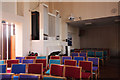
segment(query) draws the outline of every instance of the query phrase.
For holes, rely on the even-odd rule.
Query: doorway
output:
[[[15,59],[15,24],[11,24],[5,23],[6,24],[2,24],[2,59],[6,60],[11,59]]]

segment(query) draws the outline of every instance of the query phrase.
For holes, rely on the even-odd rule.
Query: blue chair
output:
[[[79,53],[75,52],[71,53],[72,58],[74,58],[74,56],[79,56]]]
[[[19,63],[22,63],[22,59],[25,59],[25,57],[16,57],[16,59],[19,59]]]
[[[95,51],[87,51],[88,58],[89,57],[95,57]]]
[[[22,73],[26,73],[26,64],[12,64],[11,74],[12,73],[17,74]]]
[[[32,59],[24,59],[23,58],[22,63],[29,64],[30,63],[34,63],[34,60]]]
[[[1,64],[0,67],[0,73],[6,73],[7,72],[7,68],[6,64]]]
[[[97,51],[95,52],[97,59],[98,57],[101,62],[102,60],[102,66],[104,63],[103,51]]]
[[[74,59],[75,61],[76,59],[78,65],[79,61],[84,61],[85,59],[85,57],[79,56],[75,56]]]
[[[62,56],[62,64],[64,64],[64,61],[67,60],[72,60],[72,56]]]
[[[95,71],[96,76],[95,74],[96,79],[99,75],[99,58],[92,57],[88,57],[88,61],[92,61],[93,63],[93,68],[92,69],[94,73]]]
[[[0,60],[0,64],[5,64],[5,61],[4,60]]]
[[[46,56],[37,56],[36,59],[46,59]]]
[[[51,65],[52,64],[61,64],[61,60],[59,59],[50,59],[49,62],[49,68]],[[50,74],[50,69],[46,72],[46,74]]]
[[[19,80],[40,80],[40,75],[34,74],[20,74],[19,76]]]
[[[84,59],[87,59],[87,53],[86,52],[82,52],[78,54],[80,55],[78,56],[82,56],[86,58]]]
[[[13,75],[15,74],[11,73],[0,73],[0,80],[13,80]]]
[[[43,80],[68,80],[64,77],[60,77],[54,76],[49,76],[45,75],[44,77],[43,75]]]

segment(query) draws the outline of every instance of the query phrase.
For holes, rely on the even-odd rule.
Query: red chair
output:
[[[36,59],[36,56],[28,56],[26,57],[24,58],[26,59]]]
[[[50,59],[60,59],[60,56],[50,56]]]
[[[36,63],[32,64],[28,64],[28,73],[34,74],[38,74],[43,75],[43,64],[41,63]]]
[[[7,67],[11,67],[12,64],[18,64],[19,62],[19,60],[17,59],[13,60],[7,60]]]
[[[43,72],[45,72],[47,68],[47,60],[45,59],[37,59],[36,58],[35,63],[43,63]]]
[[[91,61],[79,61],[79,67],[82,67],[82,72],[83,70],[82,74],[82,78],[83,78],[87,79],[91,77],[92,78],[93,78],[93,74],[92,76],[93,70],[92,72],[93,62]]]
[[[65,70],[64,77],[76,79],[81,79],[81,72],[82,68],[81,67],[71,66],[65,66]]]
[[[52,64],[51,63],[50,71],[50,75],[63,77],[64,67],[64,65]]]
[[[65,60],[64,65],[76,66],[77,66],[77,61],[75,60]]]

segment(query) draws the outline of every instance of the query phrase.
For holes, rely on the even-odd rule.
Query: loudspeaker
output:
[[[32,20],[31,19],[32,23],[32,40],[39,40],[39,12],[35,11],[36,12],[31,12],[31,16]]]

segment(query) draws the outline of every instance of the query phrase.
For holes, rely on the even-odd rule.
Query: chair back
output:
[[[40,75],[36,74],[20,74],[19,76],[19,80],[40,80]]]
[[[0,73],[0,80],[13,80],[13,75],[15,74],[11,73]]]
[[[61,77],[48,75],[44,75],[43,78],[43,80],[68,80],[64,77]]]
[[[82,56],[86,58],[85,59],[87,58],[87,53],[86,52],[82,52],[78,54],[80,55],[78,56]]]
[[[32,64],[28,64],[28,73],[33,74],[39,74],[43,75],[43,64],[41,63],[36,63]]]
[[[5,64],[5,60],[0,60],[0,64]]]
[[[64,64],[64,60],[72,60],[72,56],[62,56],[62,64]]]
[[[22,63],[22,59],[25,59],[25,57],[16,57],[16,59],[19,59],[19,63]]]
[[[75,52],[72,52],[71,54],[72,58],[75,56],[79,56],[79,53]]]
[[[30,63],[34,63],[34,60],[32,59],[24,59],[23,58],[22,63],[29,64]]]
[[[51,64],[61,64],[61,60],[59,59],[50,59],[49,62],[49,66],[50,68]]]
[[[95,53],[97,58],[98,57],[101,59],[103,59],[103,51],[96,51]]]
[[[26,59],[36,59],[36,56],[28,56],[26,57],[24,58]]]
[[[37,56],[36,59],[46,59],[46,56]]]
[[[17,74],[22,73],[26,73],[26,64],[12,64],[11,74],[12,73]]]
[[[7,68],[6,64],[0,64],[0,73],[6,73],[7,72]]]
[[[76,59],[78,65],[79,61],[84,61],[85,59],[85,57],[79,56],[75,56],[74,59],[75,61]]]
[[[60,59],[60,56],[50,56],[50,59]]]
[[[79,61],[79,67],[82,67],[82,70],[91,72],[92,73],[93,62],[91,61]]]
[[[76,66],[77,65],[77,61],[75,60],[65,60],[64,65]]]
[[[81,67],[71,66],[65,66],[65,72],[64,76],[68,78],[81,79],[81,72],[82,68]]]
[[[95,57],[95,51],[91,50],[87,51],[88,58],[89,57]]]
[[[37,59],[36,58],[35,63],[43,63],[43,68],[47,68],[47,60],[45,59]]]
[[[17,59],[13,60],[7,60],[7,67],[11,67],[12,64],[18,64],[19,62],[19,60]]]
[[[53,64],[51,64],[50,71],[50,75],[56,76],[60,76],[63,77],[64,67],[63,65]]]
[[[94,66],[98,66],[99,64],[99,58],[92,57],[88,57],[88,61],[92,61]]]

